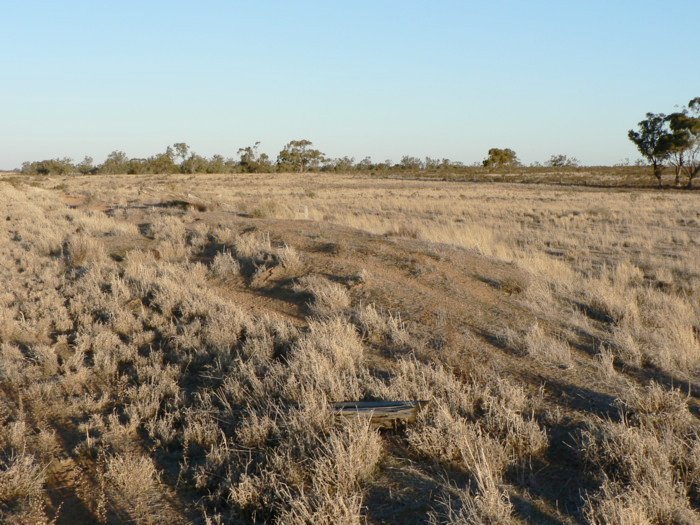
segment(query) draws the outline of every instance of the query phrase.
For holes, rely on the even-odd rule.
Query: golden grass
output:
[[[696,401],[700,362],[700,210],[697,193],[599,190],[311,175],[95,177],[49,178],[34,186],[0,183],[0,218],[5,222],[0,243],[0,424],[0,521],[48,523],[62,512],[70,519],[87,512],[96,522],[177,523],[327,523],[402,522],[405,515],[391,497],[428,479],[440,504],[416,495],[412,522],[507,523],[550,521],[602,523],[691,523],[698,520],[700,455]],[[445,244],[479,260],[478,287],[489,309],[450,326],[448,302],[433,306],[435,322],[394,309],[399,300],[383,287],[419,275],[422,289],[450,285],[431,282],[431,262],[446,259]],[[381,433],[362,423],[337,424],[329,403],[355,399],[421,399],[429,402],[413,425]],[[278,236],[312,225],[348,227],[343,238],[326,238],[322,227],[309,236],[318,244],[301,248]],[[378,249],[381,264],[366,270],[363,251],[341,258],[356,239],[384,242]],[[552,480],[571,475],[569,501],[552,488]],[[54,466],[59,459],[73,462],[71,482],[59,477]],[[189,199],[204,205],[186,211],[166,204]],[[60,482],[72,493],[62,508],[55,493]],[[409,474],[408,462],[422,474],[415,482],[396,480]],[[475,326],[492,313],[499,326]]]

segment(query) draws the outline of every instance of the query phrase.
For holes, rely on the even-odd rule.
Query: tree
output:
[[[224,173],[226,170],[226,165],[224,157],[217,154],[212,156],[208,163],[207,169],[207,173]]]
[[[78,164],[76,166],[77,171],[82,174],[89,174],[94,173],[95,169],[93,162],[93,157],[85,156],[83,160]]]
[[[209,161],[204,157],[194,153],[192,153],[187,159],[183,160],[180,166],[180,172],[183,173],[193,174],[196,173],[203,173],[207,172],[209,165]]]
[[[139,158],[133,158],[128,161],[128,167],[126,173],[131,174],[142,174],[151,173],[149,165],[149,159]]]
[[[445,170],[453,168],[456,164],[452,162],[447,158],[437,159],[438,158],[425,157],[423,164],[423,169],[427,171]]]
[[[239,164],[243,172],[248,173],[257,173],[270,172],[272,167],[268,155],[264,153],[258,153],[258,147],[260,142],[256,141],[254,145],[239,149],[238,154],[240,158]]]
[[[362,160],[358,162],[355,166],[356,169],[362,171],[367,171],[372,169],[373,164],[371,158],[372,157],[367,156],[362,159]]]
[[[653,174],[656,178],[660,188],[662,183],[661,179],[663,170],[664,163],[671,153],[673,145],[673,135],[668,131],[666,115],[662,114],[646,113],[646,119],[638,122],[638,131],[628,130],[628,137],[637,147],[640,153],[651,163],[653,170]]]
[[[674,166],[676,186],[680,185],[680,174],[684,173],[688,179],[688,187],[692,188],[693,179],[700,173],[700,96],[689,102],[688,107],[670,115],[666,119],[670,128],[670,162]]]
[[[482,162],[483,166],[490,169],[508,167],[512,167],[520,165],[517,155],[512,149],[508,148],[500,149],[502,148],[491,148],[488,152],[488,157]]]
[[[129,166],[129,160],[127,156],[123,151],[115,150],[108,155],[104,163],[99,168],[100,173],[114,174],[127,173]]]
[[[322,171],[329,171],[345,173],[352,171],[355,167],[355,161],[354,157],[345,156],[341,158],[325,159]]]
[[[277,164],[280,171],[293,171],[304,172],[310,169],[314,170],[318,168],[321,163],[324,159],[324,154],[320,151],[311,147],[313,145],[311,141],[303,139],[290,141],[278,155],[277,160]]]
[[[692,188],[693,179],[700,174],[700,97],[697,97],[688,102],[688,110],[690,115],[693,120],[689,130],[692,136],[686,158],[686,174],[688,177],[688,189]]]
[[[76,168],[72,163],[72,159],[65,157],[67,158],[58,158],[32,162],[23,162],[21,170],[22,174],[35,175],[48,175],[53,174],[62,175],[75,172]]]
[[[157,174],[168,174],[177,172],[178,168],[174,161],[174,155],[169,146],[164,153],[157,154],[148,158],[146,162],[147,172]]]
[[[552,155],[548,161],[547,161],[546,165],[552,167],[573,167],[578,166],[579,162],[577,159],[563,154],[559,154],[557,155]]]
[[[185,142],[181,142],[173,144],[174,154],[176,157],[180,158],[182,164],[185,160],[189,152],[190,148]]]
[[[399,168],[403,170],[414,171],[418,171],[423,169],[423,163],[420,158],[410,156],[405,154],[398,165]]]
[[[669,151],[669,162],[674,169],[674,184],[676,187],[680,186],[680,174],[684,171],[686,152],[689,147],[690,138],[685,125],[686,114],[681,113],[674,113],[665,118],[671,129]]]

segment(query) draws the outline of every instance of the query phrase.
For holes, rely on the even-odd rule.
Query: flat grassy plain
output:
[[[685,524],[700,523],[700,192],[557,185],[385,179],[325,174],[223,175],[0,177],[0,489],[0,521],[7,523],[280,523],[287,524],[424,523],[481,524],[538,523]],[[414,424],[378,431],[360,420],[337,420],[329,406],[338,400],[428,400]]]

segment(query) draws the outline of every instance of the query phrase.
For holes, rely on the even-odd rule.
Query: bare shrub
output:
[[[624,339],[623,347],[625,351],[634,353],[630,348],[634,346],[644,362],[652,364],[668,370],[695,370],[700,364],[700,340],[695,333],[696,314],[690,303],[682,297],[668,294],[657,290],[641,288],[635,295],[634,300],[628,305],[627,314],[619,325],[618,340]]]
[[[631,489],[625,489],[619,485],[606,480],[598,494],[587,498],[583,511],[588,523],[595,525],[623,525],[670,524],[689,525],[698,522],[700,516],[688,507],[682,493],[674,492],[671,487],[663,484],[658,486],[653,484],[638,485]]]
[[[301,525],[315,524],[324,525],[360,525],[365,522],[362,513],[362,499],[359,494],[352,494],[348,496],[334,495],[315,492],[309,495],[305,494],[298,496],[288,491],[285,499],[290,501],[288,508],[284,509],[276,522],[280,524]]]
[[[372,338],[373,337],[381,337],[386,333],[387,323],[383,315],[379,312],[374,304],[360,305],[353,308],[351,315],[352,320],[360,330],[364,337]]]
[[[383,448],[379,435],[370,428],[369,421],[355,421],[332,433],[319,450],[319,457],[313,464],[313,484],[317,489],[343,495],[350,495],[359,490],[361,483],[369,479],[372,475],[381,456]]]

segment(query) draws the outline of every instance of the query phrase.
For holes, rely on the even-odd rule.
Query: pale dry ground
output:
[[[3,289],[0,298],[0,517],[7,523],[188,523],[698,523],[700,514],[700,446],[698,419],[700,355],[700,193],[596,190],[546,186],[386,180],[316,175],[137,176],[0,179],[0,254]],[[328,402],[360,399],[424,399],[430,402],[415,424],[380,433],[361,424],[339,425],[328,410]]]

